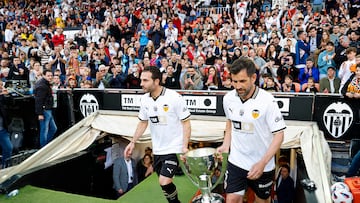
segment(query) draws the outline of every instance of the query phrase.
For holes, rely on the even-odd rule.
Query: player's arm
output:
[[[142,136],[146,129],[148,125],[148,121],[146,120],[140,120],[138,124],[132,140],[131,141],[127,146],[124,151],[124,156],[125,156],[130,153],[132,153],[133,150],[135,146],[135,142]]]
[[[217,153],[228,153],[229,151],[230,146],[231,142],[231,138],[232,124],[231,120],[227,120],[226,123],[225,133],[223,143],[218,149],[217,147]]]
[[[280,148],[281,145],[283,141],[284,136],[284,132],[283,130],[275,133],[274,132],[274,136],[272,141],[267,151],[261,160],[264,164],[264,166],[271,160]]]
[[[191,123],[189,118],[187,119],[182,121],[183,129],[183,153],[186,153],[188,150],[188,144],[190,139],[191,133]]]
[[[276,132],[273,134],[274,136],[272,141],[268,149],[260,161],[255,164],[251,169],[248,174],[248,178],[251,179],[255,179],[259,178],[262,174],[266,165],[270,161],[280,148],[281,145],[283,141],[284,135],[284,131],[282,130],[277,132]]]

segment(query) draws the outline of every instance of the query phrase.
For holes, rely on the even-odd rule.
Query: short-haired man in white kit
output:
[[[150,122],[150,127],[154,158],[154,165],[153,167],[159,177],[159,182],[166,198],[171,203],[179,203],[176,186],[173,183],[173,178],[178,167],[179,163],[176,154],[181,153],[186,153],[188,150],[188,142],[190,138],[191,130],[190,117],[190,113],[182,96],[173,90],[165,88],[161,84],[162,78],[162,74],[158,68],[153,66],[149,66],[144,69],[141,74],[141,85],[145,93],[141,98],[140,105],[140,110],[138,116],[139,122],[132,141],[128,145],[124,151],[125,155],[132,152],[135,146],[135,142],[142,136],[148,125]]]
[[[223,144],[217,149],[217,153],[230,152],[228,159],[228,163],[227,170],[225,174],[224,188],[226,193],[226,203],[242,203],[246,188],[248,187],[252,188],[256,195],[256,203],[270,203],[270,195],[273,182],[275,165],[274,156],[279,149],[282,142],[286,126],[276,101],[271,94],[260,88],[255,85],[256,77],[256,68],[254,62],[248,58],[241,57],[234,62],[230,69],[232,83],[234,90],[230,91],[224,96],[223,103],[224,111],[227,119],[225,135]]]

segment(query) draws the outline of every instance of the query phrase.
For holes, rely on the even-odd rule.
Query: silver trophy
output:
[[[179,154],[178,156],[179,162],[183,172],[184,172],[194,185],[198,187],[201,191],[201,194],[192,199],[192,203],[224,203],[225,201],[223,197],[219,194],[210,192],[222,181],[226,169],[227,161],[227,154],[223,154],[223,160],[221,164],[216,156],[215,158],[216,149],[212,148],[197,148],[199,149],[192,150],[188,152],[184,155],[186,160],[185,163],[180,159]],[[216,182],[212,185],[212,179],[216,170],[220,170],[220,174],[215,178],[217,178]]]

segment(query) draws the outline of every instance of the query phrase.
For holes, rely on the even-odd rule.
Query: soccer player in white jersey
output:
[[[173,183],[173,177],[179,164],[176,155],[178,153],[186,153],[188,150],[188,142],[191,134],[190,113],[186,106],[185,100],[183,99],[181,95],[174,91],[166,88],[161,85],[161,75],[160,70],[156,67],[151,66],[145,68],[141,74],[141,85],[145,93],[141,98],[141,104],[138,116],[139,120],[133,139],[124,150],[124,154],[132,153],[136,142],[143,134],[149,122],[152,140],[154,159],[154,169],[157,173],[159,177],[159,182],[161,187],[168,202],[175,203],[181,202],[178,200],[176,187]]]
[[[242,203],[244,194],[247,187],[251,187],[255,191],[257,203],[269,203],[275,168],[274,155],[278,151],[283,140],[284,132],[286,126],[276,101],[271,94],[261,89],[255,85],[256,77],[256,70],[254,62],[248,58],[241,57],[233,63],[230,69],[232,83],[234,90],[230,91],[224,96],[223,103],[224,110],[227,120],[224,141],[222,145],[217,149],[218,153],[226,152],[230,151],[224,185],[226,194],[226,203]]]

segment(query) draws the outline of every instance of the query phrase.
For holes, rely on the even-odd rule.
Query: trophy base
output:
[[[192,201],[192,203],[225,203],[225,201],[224,197],[219,194],[215,193],[211,193],[211,197],[212,196],[210,201],[207,201],[202,198],[204,196],[202,195],[201,194],[195,197]]]

